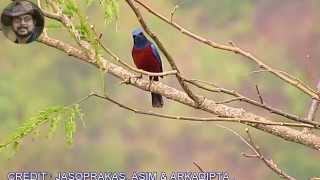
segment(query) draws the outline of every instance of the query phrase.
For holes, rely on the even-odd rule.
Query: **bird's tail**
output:
[[[156,108],[160,108],[163,107],[163,103],[164,105],[163,100],[163,99],[161,95],[160,94],[152,93],[151,92],[152,100],[152,106]]]
[[[163,107],[164,101],[163,103],[163,99],[161,95],[156,93],[151,93],[152,99],[152,106],[156,108],[159,108]],[[150,80],[158,81],[159,80],[157,76],[150,76]]]

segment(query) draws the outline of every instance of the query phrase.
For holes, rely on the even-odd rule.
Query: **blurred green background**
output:
[[[237,179],[280,179],[260,161],[242,157],[240,152],[249,152],[248,148],[233,134],[210,123],[200,123],[169,121],[153,117],[137,115],[124,110],[115,105],[93,98],[81,106],[85,114],[86,128],[78,121],[73,148],[68,148],[65,144],[63,130],[60,129],[52,139],[46,139],[47,128],[43,127],[36,138],[29,136],[25,139],[16,155],[12,157],[3,151],[0,155],[0,176],[2,180],[9,171],[45,170],[52,172],[73,170],[118,171],[132,172],[137,171],[198,171],[192,162],[197,162],[205,170],[227,171]],[[176,3],[180,6],[174,17],[175,21],[189,29],[217,42],[226,43],[230,40],[261,58],[267,64],[295,75],[314,87],[320,74],[318,70],[320,55],[320,1],[316,0],[301,1],[297,0],[175,0],[148,1],[143,0],[157,11],[168,16]],[[0,140],[1,142],[27,119],[46,107],[70,104],[87,95],[90,90],[101,89],[100,72],[95,68],[69,57],[55,49],[36,43],[28,45],[17,45],[9,41],[1,33],[0,40]],[[143,10],[146,19],[152,30],[156,32],[175,59],[178,66],[186,76],[213,82],[227,88],[234,89],[257,100],[255,85],[259,85],[261,93],[267,103],[301,116],[305,115],[310,102],[308,97],[268,73],[251,74],[257,67],[249,61],[237,55],[210,48],[182,35],[177,31],[154,17]],[[286,141],[252,129],[256,141],[262,148],[267,157],[271,157],[289,174],[299,179],[306,179],[313,176],[320,176],[320,158],[319,153],[303,146]],[[131,54],[132,43],[131,31],[140,25],[126,3],[121,0],[119,21],[106,26],[103,22],[103,13],[96,4],[86,10],[90,20],[104,35],[105,44],[129,63],[132,63]],[[106,79],[107,93],[121,102],[141,109],[176,115],[197,116],[209,116],[206,114],[166,99],[164,109],[152,109],[150,94],[129,86],[121,85],[118,80],[107,74]],[[241,107],[274,120],[283,120],[283,118],[270,114],[263,110],[241,103],[231,103],[235,107]],[[49,35],[63,40],[72,41],[65,29],[49,28]],[[195,90],[217,101],[227,98],[220,95]],[[233,124],[219,123],[237,130],[244,135],[245,126]],[[180,89],[174,77],[165,77],[162,81]],[[0,7],[2,9],[11,1],[1,0]],[[163,55],[164,69],[170,69]]]

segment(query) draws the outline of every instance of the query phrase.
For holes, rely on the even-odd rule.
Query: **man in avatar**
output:
[[[42,32],[44,24],[44,19],[40,10],[40,9],[35,6],[35,5],[28,1],[17,1],[12,3],[12,5],[5,9],[3,13],[2,12],[1,20],[2,24],[6,26],[11,26],[11,30],[15,33],[16,39],[15,38],[15,43],[29,43],[37,39],[38,37]]]
[[[12,29],[15,33],[17,38],[15,42],[18,43],[28,43],[33,41],[36,39],[35,36],[35,22],[31,14],[26,14],[18,16],[12,18]]]

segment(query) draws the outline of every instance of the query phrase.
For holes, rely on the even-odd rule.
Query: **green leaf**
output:
[[[83,119],[83,114],[78,104],[70,106],[65,106],[51,107],[39,112],[38,114],[25,121],[21,127],[17,128],[17,130],[2,143],[0,143],[0,151],[5,148],[12,144],[14,154],[18,150],[23,138],[31,134],[39,131],[40,126],[46,123],[50,123],[48,136],[49,138],[53,136],[57,129],[58,125],[62,118],[65,119],[65,125],[66,141],[68,145],[73,145],[73,140],[74,134],[76,130],[76,124],[75,120],[78,118]]]
[[[73,136],[76,130],[76,125],[74,120],[75,116],[76,115],[72,112],[70,117],[65,121],[65,125],[66,141],[67,145],[71,146],[73,143]]]
[[[52,138],[57,129],[59,121],[60,121],[60,116],[56,116],[58,117],[53,117],[50,121],[49,131],[48,133],[48,137],[49,139]]]
[[[111,22],[113,21],[111,20],[118,19],[119,9],[119,4],[117,0],[99,0],[100,4],[100,5],[103,9],[104,13],[104,19],[106,24],[110,23]]]

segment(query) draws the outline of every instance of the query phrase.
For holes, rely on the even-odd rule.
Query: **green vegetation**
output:
[[[17,151],[19,146],[22,142],[24,138],[32,133],[37,131],[43,125],[47,123],[49,124],[48,137],[52,137],[56,131],[58,127],[59,123],[63,123],[65,131],[66,142],[69,146],[73,144],[73,137],[76,130],[76,124],[75,120],[78,118],[83,121],[83,114],[78,104],[67,107],[52,107],[40,112],[26,121],[2,144],[0,144],[0,151],[5,148],[9,147],[11,145],[14,151]]]
[[[238,179],[274,179],[278,178],[260,162],[243,158],[240,152],[248,152],[248,148],[235,136],[210,124],[167,121],[133,114],[108,103],[93,98],[80,105],[72,105],[93,90],[100,90],[102,86],[113,97],[123,103],[142,109],[177,115],[196,116],[208,116],[166,99],[164,109],[152,109],[150,103],[150,94],[129,86],[121,85],[117,79],[87,64],[81,63],[57,50],[38,43],[23,46],[12,43],[0,34],[0,148],[0,177],[5,177],[6,173],[18,169],[35,170],[44,169],[55,172],[69,170],[122,171],[166,171],[183,170],[197,171],[191,162],[196,161],[206,170],[220,170],[227,171]],[[304,9],[290,1],[279,4],[274,0],[267,3],[256,1],[188,0],[184,1],[145,1],[152,7],[168,17],[176,2],[181,2],[174,18],[178,23],[212,40],[226,44],[230,40],[259,57],[267,64],[300,76],[298,77],[312,85],[318,76],[319,58],[315,39],[320,34],[315,29],[320,17],[316,7],[312,14],[307,7],[318,1],[312,0],[304,3]],[[181,70],[186,76],[213,82],[230,89],[235,89],[257,100],[255,85],[258,84],[264,99],[267,103],[302,116],[309,104],[310,99],[267,73],[250,73],[258,69],[251,62],[236,55],[209,48],[187,37],[150,15],[141,8],[150,26],[169,50]],[[58,0],[65,13],[72,17],[77,29],[81,31],[81,38],[89,41],[96,51],[98,61],[100,55],[109,59],[98,45],[91,25],[95,26],[97,32],[103,34],[103,43],[132,65],[131,52],[132,43],[131,31],[140,25],[125,2],[114,0],[87,1],[73,0]],[[306,179],[312,176],[319,176],[318,156],[312,151],[297,144],[289,143],[261,132],[252,130],[255,139],[267,156],[272,158],[288,173],[299,179]],[[50,20],[46,22],[49,35],[76,45],[69,32],[59,24]],[[243,104],[234,103],[229,105],[252,110],[258,114],[274,119],[278,117]],[[160,80],[175,87],[179,87],[172,77],[166,77]],[[242,132],[246,126],[239,125],[223,124]],[[217,94],[207,93],[208,97],[217,100],[225,99]],[[313,60],[307,63],[303,60],[307,51]],[[4,8],[11,0],[0,1],[0,9]],[[84,113],[86,125],[84,129],[80,123]],[[163,55],[164,70],[170,69]],[[14,156],[9,161],[6,152],[13,152]],[[303,22],[307,24],[292,28],[297,24],[291,22]],[[272,13],[264,10],[276,6]]]

